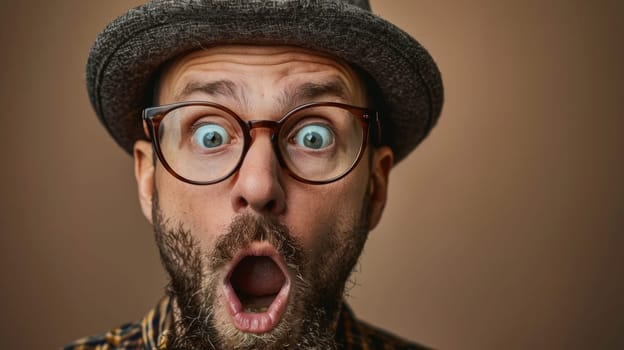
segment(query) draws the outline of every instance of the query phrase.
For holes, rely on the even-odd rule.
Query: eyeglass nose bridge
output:
[[[276,139],[281,127],[281,123],[277,121],[267,120],[252,120],[244,122],[246,123],[248,136],[251,138],[251,131],[254,129],[270,129],[270,137],[272,142],[275,142]]]
[[[276,135],[279,131],[281,124],[280,122],[277,122],[273,120],[264,120],[260,119],[262,120],[249,120],[244,123],[246,124],[249,131],[250,132],[254,129],[270,129],[271,131],[271,136]]]
[[[322,182],[318,182],[310,181],[298,175],[289,168],[280,148],[277,141],[283,124],[283,119],[279,121],[267,120],[252,120],[241,122],[242,125],[246,126],[245,136],[246,142],[238,164],[232,171],[233,173],[239,170],[243,163],[252,144],[252,140],[251,131],[254,129],[270,129],[270,140],[273,147],[273,152],[277,159],[279,165],[282,170],[283,171],[301,182],[312,184],[317,183],[324,183]]]

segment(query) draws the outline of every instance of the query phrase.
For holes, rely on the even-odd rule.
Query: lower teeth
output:
[[[259,313],[266,312],[268,308],[269,307],[245,307],[244,311],[250,313]]]

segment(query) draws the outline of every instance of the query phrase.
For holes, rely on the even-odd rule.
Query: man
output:
[[[90,97],[98,116],[115,140],[133,156],[142,212],[153,225],[161,259],[171,278],[166,297],[140,323],[130,324],[98,336],[81,339],[66,349],[413,349],[419,347],[355,319],[343,299],[344,286],[360,254],[369,231],[379,222],[386,200],[389,171],[426,136],[439,116],[442,103],[442,85],[437,67],[427,52],[413,39],[393,25],[371,14],[367,1],[318,0],[314,1],[187,1],[157,0],[130,11],[113,22],[99,35],[88,59],[87,78]]]

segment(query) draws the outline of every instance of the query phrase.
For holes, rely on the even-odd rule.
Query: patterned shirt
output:
[[[102,334],[81,339],[63,348],[65,350],[110,350],[114,349],[125,350],[160,350],[165,349],[166,340],[171,321],[171,299],[166,297],[138,323],[130,323]],[[375,349],[392,350],[406,349],[421,350],[426,348],[403,340],[389,333],[369,325],[356,319],[348,306],[344,304],[339,319],[336,335],[336,339],[342,350],[371,350]]]

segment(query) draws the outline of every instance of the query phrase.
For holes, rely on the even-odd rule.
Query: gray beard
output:
[[[203,252],[196,237],[179,222],[176,228],[170,228],[171,221],[163,216],[158,205],[158,196],[155,190],[153,202],[154,231],[162,262],[170,277],[167,292],[173,302],[173,326],[167,339],[167,349],[241,349],[337,349],[335,340],[336,322],[342,303],[345,284],[360,255],[368,233],[365,204],[360,216],[341,223],[337,231],[322,238],[319,257],[308,256],[286,226],[268,218],[246,215],[237,216],[231,223],[226,234],[220,236],[211,252]],[[278,324],[272,331],[262,334],[242,333],[232,325],[217,325],[214,318],[214,308],[218,303],[215,294],[220,282],[213,279],[214,271],[219,271],[237,252],[255,241],[266,241],[275,247],[294,276],[287,308]]]

